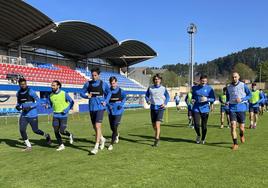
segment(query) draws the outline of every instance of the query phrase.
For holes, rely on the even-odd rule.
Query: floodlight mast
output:
[[[190,40],[190,53],[189,70],[189,83],[188,83],[190,87],[193,86],[194,78],[194,68],[193,70],[194,62],[194,34],[198,33],[197,32],[197,28],[195,24],[191,23],[189,27],[187,29],[187,33],[189,34]]]

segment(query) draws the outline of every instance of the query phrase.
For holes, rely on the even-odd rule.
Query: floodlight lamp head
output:
[[[195,24],[191,23],[189,27],[187,28],[187,32],[190,34],[195,34],[197,32],[197,28]]]

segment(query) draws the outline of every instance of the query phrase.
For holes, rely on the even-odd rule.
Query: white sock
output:
[[[253,125],[253,121],[250,121],[250,125]]]
[[[257,126],[257,123],[255,121],[254,126]]]
[[[28,139],[24,141],[26,142],[25,143],[27,147],[31,147],[31,144]]]
[[[96,143],[94,148],[97,149],[98,149],[99,145],[99,143]]]
[[[105,139],[102,135],[100,139],[102,140],[106,140]]]

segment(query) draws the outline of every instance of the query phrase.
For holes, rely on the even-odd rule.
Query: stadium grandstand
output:
[[[0,40],[0,94],[11,98],[6,102],[1,104],[0,114],[4,115],[9,114],[16,114],[17,112],[14,108],[16,101],[15,95],[18,88],[17,82],[18,78],[23,77],[28,80],[29,85],[40,94],[40,99],[45,100],[51,90],[50,85],[53,80],[60,80],[63,84],[63,90],[69,92],[76,102],[73,112],[83,112],[87,111],[87,101],[80,98],[79,93],[83,85],[86,81],[91,79],[90,68],[98,66],[101,71],[101,78],[108,83],[109,76],[116,76],[119,82],[119,86],[126,90],[128,95],[128,100],[125,107],[143,107],[143,98],[145,91],[145,87],[135,80],[128,78],[127,72],[123,73],[121,69],[125,68],[146,60],[153,58],[157,55],[153,49],[143,42],[136,40],[127,40],[120,42],[114,37],[106,31],[99,27],[92,24],[81,21],[67,21],[55,22],[46,15],[25,2],[20,0],[7,1],[5,0],[0,0],[0,13],[1,17]],[[50,112],[44,108],[40,107],[39,112],[46,114]]]

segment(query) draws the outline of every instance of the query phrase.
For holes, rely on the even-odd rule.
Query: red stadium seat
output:
[[[84,77],[74,70],[67,66],[61,65],[55,65],[53,66],[59,68],[59,70],[54,70],[35,67],[31,67],[19,65],[10,64],[2,63],[4,64],[0,64],[0,76],[1,80],[6,78],[6,74],[9,73],[13,72],[21,74],[26,78],[29,80],[39,82],[44,82],[49,83],[53,81],[54,80],[58,80],[65,84],[83,84],[86,80]]]

